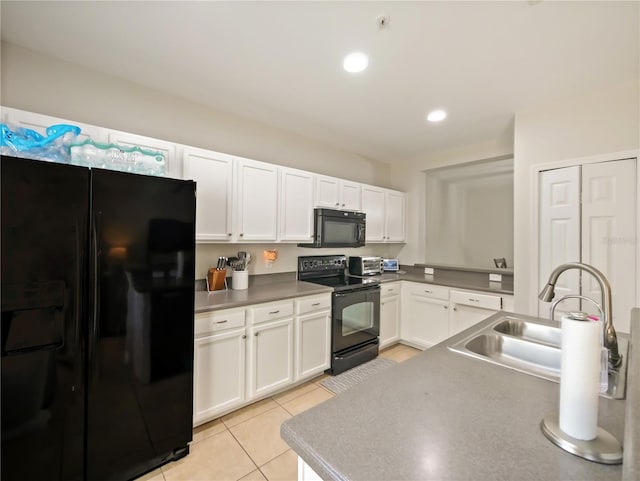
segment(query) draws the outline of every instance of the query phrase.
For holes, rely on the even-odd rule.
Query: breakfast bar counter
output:
[[[559,384],[452,352],[446,346],[471,334],[477,325],[403,363],[393,366],[343,393],[285,422],[281,428],[281,435],[305,463],[324,480],[472,480],[476,481],[517,480],[577,480],[620,481],[623,477],[623,466],[597,464],[570,454],[552,444],[540,431],[540,422],[548,413],[557,413],[559,406]],[[624,477],[639,472],[638,433],[625,433],[625,427],[637,426],[638,409],[629,407],[625,421],[626,401],[600,398],[598,424],[621,442],[632,443],[624,451]],[[628,374],[631,399],[637,403],[638,367],[632,353]],[[635,315],[632,324],[631,348],[640,341],[640,316]],[[493,316],[482,323],[488,325],[495,320]]]

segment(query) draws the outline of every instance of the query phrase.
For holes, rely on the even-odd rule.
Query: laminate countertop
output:
[[[203,281],[196,281],[197,286],[205,290],[195,290],[195,312],[203,312],[244,306],[259,303],[323,293],[332,292],[331,288],[307,282],[297,281],[295,272],[249,276],[249,288],[245,290],[235,290],[231,289],[207,292]],[[435,275],[425,275],[422,268],[406,267],[403,273],[384,273],[374,277],[382,283],[404,280],[493,293],[513,295],[513,276],[504,276],[502,282],[490,282],[487,273],[455,271],[436,271]]]
[[[281,436],[306,463],[324,480],[464,480],[485,481],[530,480],[621,481],[630,481],[639,479],[640,455],[638,440],[639,361],[631,356],[629,360],[629,390],[627,400],[613,400],[600,397],[598,425],[624,443],[624,464],[611,466],[594,463],[568,453],[551,443],[540,431],[540,422],[547,414],[559,412],[559,384],[456,353],[446,349],[448,345],[469,335],[481,325],[476,325],[452,338],[382,372],[339,395],[285,422],[281,427]],[[640,339],[640,316],[636,313],[632,323],[632,344],[637,346]],[[505,313],[499,313],[482,322],[487,325]]]

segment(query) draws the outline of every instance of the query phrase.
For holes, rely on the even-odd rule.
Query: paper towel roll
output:
[[[602,328],[601,323],[588,320],[576,320],[569,316],[563,316],[561,321],[562,337],[559,427],[564,432],[574,438],[582,440],[593,440],[597,434],[597,423],[600,375],[601,344]]]

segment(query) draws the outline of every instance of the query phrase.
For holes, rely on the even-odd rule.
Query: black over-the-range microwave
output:
[[[319,208],[314,209],[314,235],[312,243],[297,244],[301,247],[324,248],[339,248],[360,247],[365,245],[366,223],[366,213]]]

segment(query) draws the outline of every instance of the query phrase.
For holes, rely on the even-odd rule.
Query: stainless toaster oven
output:
[[[381,257],[375,256],[349,256],[349,272],[351,275],[362,276],[379,274],[383,272],[383,261]]]

